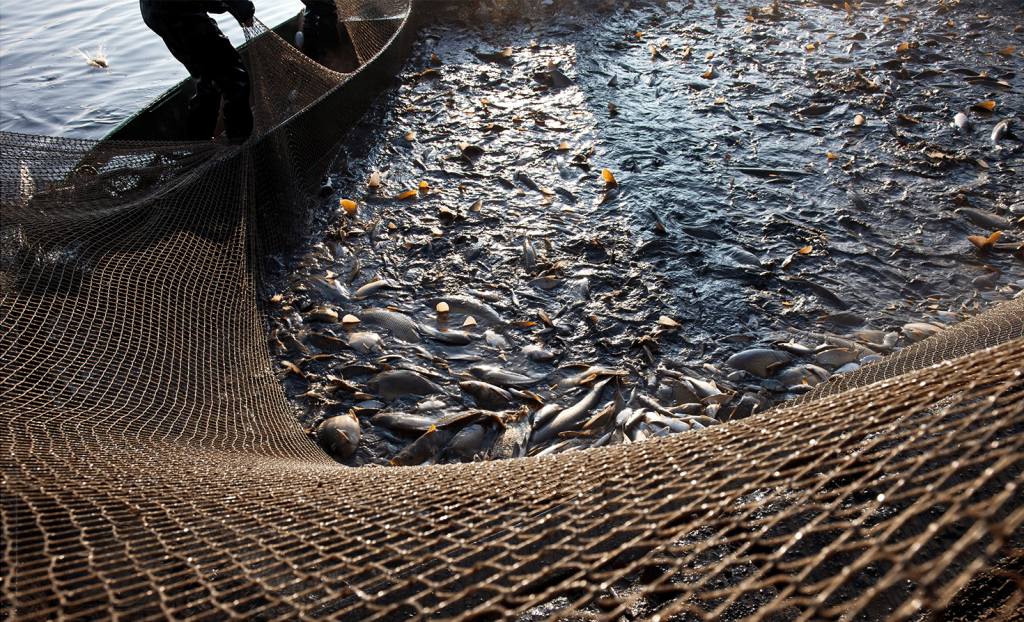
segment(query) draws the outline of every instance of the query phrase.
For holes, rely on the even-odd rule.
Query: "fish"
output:
[[[835,370],[835,374],[841,374],[853,371],[855,371],[861,367],[857,362],[851,362],[843,365]]]
[[[541,408],[533,413],[533,427],[539,427],[545,425],[558,414],[560,407],[552,402],[545,405]]]
[[[994,127],[991,136],[991,140],[993,144],[998,144],[999,141],[1009,133],[1011,120],[1007,119],[1002,121]]]
[[[817,366],[806,366],[800,365],[785,369],[777,374],[774,378],[779,382],[786,387],[805,383],[811,386],[814,386],[827,379],[830,375],[827,371]]]
[[[503,421],[505,427],[497,436],[491,448],[490,459],[495,460],[517,458],[526,455],[526,450],[530,437],[530,423],[529,412],[525,407],[505,417]]]
[[[575,83],[563,73],[558,68],[553,62],[549,60],[547,66],[547,72],[556,88],[563,88],[574,85]]]
[[[379,352],[383,351],[383,345],[380,336],[375,333],[369,332],[356,332],[349,336],[348,346],[354,350],[364,353],[375,352]]]
[[[775,350],[761,349],[749,349],[733,355],[727,360],[727,364],[736,369],[746,371],[766,379],[769,375],[769,369],[787,364],[793,359],[788,353]]]
[[[564,449],[569,446],[571,440],[566,440],[555,443],[532,455],[538,457],[553,455],[559,453]]]
[[[1009,229],[1011,225],[1009,220],[999,215],[989,211],[967,207],[962,207],[954,211],[962,215],[973,224],[981,228],[991,231]]]
[[[339,351],[347,348],[348,344],[343,340],[331,335],[316,333],[306,333],[305,338],[308,343],[323,351]]]
[[[36,184],[30,169],[23,161],[19,161],[19,175],[17,187],[18,193],[23,200],[31,200],[36,191]]]
[[[436,308],[437,304],[441,302],[446,302],[449,306],[450,312],[459,313],[474,316],[472,317],[483,319],[492,325],[501,326],[505,324],[498,312],[485,303],[465,295],[447,295],[429,299],[423,302],[433,308]]]
[[[363,321],[388,330],[397,338],[403,341],[414,343],[420,341],[420,336],[415,322],[403,314],[382,309],[371,308],[360,311],[357,316]]]
[[[952,125],[961,131],[965,131],[969,129],[970,123],[969,119],[964,112],[957,112],[954,118]]]
[[[546,290],[551,290],[561,285],[564,281],[564,279],[552,276],[547,276],[531,280],[528,285]]]
[[[700,379],[689,376],[685,376],[684,378],[690,385],[698,396],[703,399],[716,395],[719,395],[723,392],[714,385]]]
[[[821,364],[838,367],[850,362],[854,362],[858,360],[858,353],[852,350],[843,348],[835,348],[820,352],[815,355],[815,361]]]
[[[852,189],[847,191],[847,197],[854,206],[859,210],[863,211],[867,211],[869,207],[865,200],[857,193]]]
[[[467,50],[482,61],[491,62],[507,64],[511,62],[513,50],[510,46],[499,52],[487,53],[479,52],[472,50]]]
[[[325,419],[317,428],[316,433],[318,441],[330,452],[341,457],[346,458],[354,454],[360,441],[360,425],[358,419],[350,413]]]
[[[443,401],[436,398],[428,398],[416,405],[416,410],[420,412],[431,412],[443,409],[448,405]]]
[[[572,406],[563,410],[549,423],[545,427],[535,428],[531,440],[531,444],[541,444],[553,438],[562,432],[577,428],[582,422],[582,418],[599,402],[605,387],[612,378],[605,378],[594,385],[592,389],[578,402]]]
[[[781,343],[777,344],[777,348],[798,356],[811,356],[816,352],[815,348],[808,347],[792,340],[786,343]]]
[[[369,421],[375,426],[379,426],[402,432],[425,432],[436,423],[436,419],[429,416],[402,413],[382,412],[374,415]]]
[[[501,410],[509,407],[512,403],[512,395],[507,391],[497,386],[488,383],[477,381],[465,381],[458,383],[461,389],[475,398],[479,406],[486,409]]]
[[[523,244],[523,260],[524,266],[527,271],[532,271],[536,266],[536,251],[533,245],[528,239],[524,239]]]
[[[661,428],[665,428],[669,430],[673,433],[678,433],[690,431],[691,426],[684,421],[657,413],[646,411],[643,419],[654,429]]]
[[[470,462],[479,457],[486,456],[489,448],[492,443],[489,437],[493,435],[493,429],[488,428],[481,424],[477,423],[465,427],[454,436],[447,447],[444,457],[454,459],[459,462]]]
[[[862,330],[854,330],[850,335],[865,342],[877,345],[882,345],[885,335],[884,331],[873,329],[864,329]]]
[[[534,191],[540,192],[540,188],[526,173],[520,172],[515,173],[515,179],[521,182],[530,189]]]
[[[583,428],[589,430],[602,430],[606,429],[608,425],[614,421],[617,413],[621,410],[614,400],[604,406],[598,413],[593,416],[584,424]]]
[[[529,386],[540,382],[544,378],[535,378],[512,372],[505,371],[495,367],[484,365],[476,365],[470,367],[470,372],[478,378],[486,382],[503,387],[516,387]]]
[[[485,341],[491,346],[500,350],[509,349],[511,345],[508,339],[504,336],[491,330],[486,330],[484,334]]]
[[[349,290],[332,278],[317,277],[309,278],[309,282],[318,288],[326,295],[337,302],[349,302],[352,296]]]
[[[537,345],[531,344],[522,348],[522,353],[532,360],[540,362],[546,362],[552,360],[555,354]]]
[[[462,346],[470,344],[472,340],[472,335],[466,332],[454,330],[448,330],[444,331],[438,330],[426,324],[417,324],[418,328],[423,334],[429,338],[446,344]]]
[[[561,380],[557,383],[557,387],[562,388],[571,388],[590,381],[602,376],[624,376],[629,374],[625,371],[613,370],[598,366],[590,366],[583,373]]]
[[[313,321],[327,323],[337,323],[339,319],[339,315],[337,311],[329,307],[317,307],[310,310],[306,315],[307,321]]]
[[[409,370],[393,370],[380,373],[365,383],[370,390],[388,400],[393,400],[403,395],[410,394],[420,395],[443,394],[443,389],[419,374]]]
[[[349,379],[358,376],[370,374],[377,372],[379,369],[371,365],[356,363],[352,363],[350,364],[338,365],[332,368],[336,373],[342,374],[344,378]]]
[[[908,323],[903,326],[903,332],[911,341],[916,342],[941,332],[943,328],[939,326],[931,324],[918,322],[919,323]]]
[[[433,426],[419,438],[396,455],[391,461],[391,466],[411,466],[421,464],[429,459],[438,457],[444,450],[454,435],[450,432]]]
[[[398,289],[402,286],[392,281],[387,279],[379,279],[361,286],[355,293],[355,299],[363,299],[375,295],[384,289]]]

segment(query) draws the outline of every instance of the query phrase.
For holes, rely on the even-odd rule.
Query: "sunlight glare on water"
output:
[[[0,128],[5,131],[83,138],[101,138],[164,91],[189,75],[184,67],[171,56],[161,39],[144,24],[137,1],[76,0],[72,2],[49,3],[5,2],[0,5]],[[256,18],[273,27],[301,10],[302,4],[297,0],[256,1]],[[214,15],[223,31],[236,46],[243,42],[242,30],[229,14]],[[103,47],[110,70],[91,67],[78,51],[94,56]]]

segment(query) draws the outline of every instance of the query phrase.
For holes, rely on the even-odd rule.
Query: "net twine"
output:
[[[984,585],[1007,594],[970,613],[979,619],[1020,608],[1021,486],[1024,482],[1024,299],[1019,298],[822,387],[791,406],[695,433],[538,459],[399,469],[348,469],[333,462],[298,428],[272,370],[260,301],[264,255],[293,241],[308,221],[311,197],[338,144],[339,134],[357,113],[336,107],[356,89],[382,88],[398,70],[412,30],[400,4],[337,4],[366,68],[354,74],[335,74],[307,60],[259,24],[248,32],[257,103],[255,135],[245,144],[113,143],[1,133],[0,138],[0,353],[0,389],[3,395],[2,605],[7,618],[30,620],[111,617],[137,619],[512,619],[521,616],[600,619],[906,619],[959,606],[956,597]],[[978,574],[999,558],[999,572]]]

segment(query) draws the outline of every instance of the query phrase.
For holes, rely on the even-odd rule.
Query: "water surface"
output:
[[[57,3],[2,2],[0,9],[0,129],[13,132],[83,138],[100,138],[171,86],[189,75],[184,67],[172,57],[161,39],[143,23],[138,2],[112,2],[108,0],[77,0]],[[303,5],[297,0],[255,2],[257,18],[272,26],[297,13]],[[233,18],[226,14],[214,16],[229,39],[237,46],[243,41],[241,30]],[[90,67],[78,50],[95,56],[101,48],[105,51],[110,70]]]

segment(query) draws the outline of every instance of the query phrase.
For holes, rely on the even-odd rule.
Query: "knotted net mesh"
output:
[[[1024,437],[1024,299],[1018,298],[784,408],[694,433],[550,457],[400,469],[346,469],[327,457],[296,424],[273,372],[259,300],[265,254],[288,243],[304,229],[311,197],[345,130],[361,111],[349,103],[379,91],[398,70],[411,30],[407,6],[338,4],[364,68],[353,74],[335,74],[309,61],[259,24],[247,33],[256,94],[256,130],[247,144],[117,143],[0,134],[3,224],[0,233],[0,390],[3,396],[2,605],[9,619],[540,619],[945,619],[1010,617],[1021,610]]]

